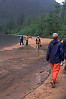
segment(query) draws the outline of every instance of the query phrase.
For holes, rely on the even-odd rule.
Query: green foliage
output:
[[[55,4],[54,7],[54,9],[50,11],[48,15],[47,16],[44,14],[38,17],[32,17],[34,18],[28,17],[25,19],[23,14],[17,18],[17,22],[14,22],[12,19],[10,20],[5,24],[0,24],[0,33],[9,34],[22,34],[20,35],[24,34],[22,35],[28,35],[26,34],[33,36],[37,36],[39,35],[41,37],[51,38],[52,37],[52,33],[57,32],[59,35],[59,37],[66,38],[66,3],[62,3],[64,4],[61,6],[59,4]]]

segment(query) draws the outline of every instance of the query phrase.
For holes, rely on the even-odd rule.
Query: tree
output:
[[[61,19],[65,25],[66,23],[66,1],[64,4],[63,2],[61,13]]]

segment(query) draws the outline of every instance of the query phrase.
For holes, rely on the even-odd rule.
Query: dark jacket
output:
[[[63,48],[65,54],[66,52],[66,37],[63,41]]]
[[[21,36],[20,39],[20,41],[23,41],[23,36]]]
[[[63,46],[61,42],[57,40],[53,40],[49,43],[47,53],[46,59],[48,62],[50,58],[50,63],[58,63],[62,61],[64,61],[64,55],[63,50]]]

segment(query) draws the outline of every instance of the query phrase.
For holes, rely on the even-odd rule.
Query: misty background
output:
[[[11,19],[11,18],[14,19],[19,17],[20,16],[25,16],[23,17],[32,16],[37,16],[44,13],[47,14],[49,13],[47,12],[51,11],[49,10],[53,8],[53,4],[57,2],[54,0],[0,0],[0,19],[1,21]]]

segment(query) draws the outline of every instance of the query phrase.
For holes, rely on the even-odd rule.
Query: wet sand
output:
[[[10,46],[2,47],[0,51],[0,99],[20,99],[24,98],[25,94],[26,95],[37,87],[41,85],[45,79],[49,76],[49,71],[50,67],[49,64],[46,64],[46,60],[45,59],[46,55],[46,51],[47,47],[49,40],[47,39],[48,41],[46,42],[45,43],[46,39],[45,38],[42,42],[42,46],[39,51],[38,49],[37,51],[35,41],[36,38],[34,37],[31,39],[30,37],[29,42],[30,45],[26,46],[25,45],[21,46],[17,42],[13,44],[12,41]]]

